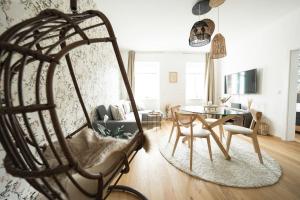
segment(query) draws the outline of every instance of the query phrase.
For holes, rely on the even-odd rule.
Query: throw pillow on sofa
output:
[[[111,112],[114,119],[115,120],[124,120],[126,119],[124,109],[123,111],[123,107],[116,105],[111,105]]]
[[[103,120],[105,115],[106,115],[110,118],[108,119],[112,119],[112,117],[109,113],[105,106],[103,105],[101,105],[97,107],[96,110],[99,120]]]
[[[131,106],[130,101],[125,101],[123,104],[123,106],[125,114],[127,114],[131,112]]]

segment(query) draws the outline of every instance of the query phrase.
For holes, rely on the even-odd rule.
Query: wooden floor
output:
[[[300,133],[296,133],[295,136],[295,140],[296,142],[300,143]]]
[[[120,184],[128,185],[138,190],[148,197],[149,200],[220,200],[224,199],[233,200],[296,200],[300,200],[300,143],[294,142],[284,142],[276,138],[268,136],[259,136],[260,147],[280,163],[283,171],[283,175],[278,183],[272,186],[254,189],[242,189],[222,186],[194,178],[178,170],[167,162],[160,154],[158,148],[159,139],[164,135],[169,134],[171,128],[169,123],[163,123],[162,129],[155,131],[146,131],[151,140],[151,149],[149,153],[145,153],[142,149],[138,154],[132,163],[130,172],[122,177]],[[134,200],[135,198],[129,195],[122,193],[113,193],[108,200]]]

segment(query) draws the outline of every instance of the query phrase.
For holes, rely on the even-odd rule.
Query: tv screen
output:
[[[230,95],[237,94],[250,94],[257,93],[257,69],[254,69],[250,70],[237,73],[231,74],[225,76],[225,94],[232,94]]]

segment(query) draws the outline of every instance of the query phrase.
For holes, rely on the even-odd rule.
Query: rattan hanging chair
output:
[[[132,92],[130,88],[125,69],[111,24],[105,15],[98,11],[91,10],[77,14],[75,1],[71,1],[72,14],[66,14],[59,11],[50,9],[42,11],[38,16],[24,21],[10,28],[0,36],[0,93],[1,97],[0,114],[0,137],[1,143],[6,152],[6,156],[4,160],[4,165],[8,173],[16,177],[23,178],[33,187],[49,199],[106,199],[112,190],[119,190],[131,193],[140,199],[146,199],[142,194],[131,188],[124,186],[116,185],[122,175],[129,171],[129,164],[138,151],[143,146],[144,136]],[[71,152],[66,140],[74,136],[86,127],[92,128],[92,124],[77,82],[70,55],[72,50],[95,43],[111,43],[131,102],[137,125],[137,129],[125,148],[112,154],[93,170],[88,170],[79,165],[77,158]],[[58,116],[54,88],[54,78],[57,66],[65,59],[78,98],[86,120],[85,124],[66,136],[64,132]],[[28,65],[36,65],[35,84],[30,86],[35,94],[34,103],[28,105],[24,103],[25,93],[22,89],[25,83],[23,77]],[[37,135],[43,135],[46,139],[48,148],[50,148],[58,165],[52,166],[43,153],[46,148],[38,143]],[[106,28],[108,37],[91,38],[87,32],[100,27]],[[30,122],[29,115],[33,113],[37,114],[42,132],[36,133]],[[41,84],[42,74],[46,75],[45,84]],[[89,23],[85,26],[79,25],[91,20],[98,23]],[[59,146],[61,155],[54,146],[55,140]],[[49,46],[42,43],[47,40],[53,40]],[[43,93],[46,99],[42,100]]]

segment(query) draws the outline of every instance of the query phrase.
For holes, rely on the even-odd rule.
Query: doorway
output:
[[[299,140],[299,137],[298,130],[300,134],[300,49],[296,49],[298,50],[292,50],[290,54],[290,60],[289,81],[289,87],[288,106],[287,127],[287,134],[285,139],[291,141],[295,140]]]

